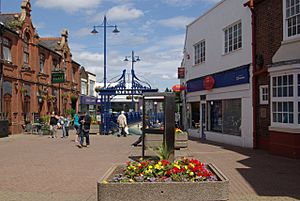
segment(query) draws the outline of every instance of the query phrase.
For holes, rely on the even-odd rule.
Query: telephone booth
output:
[[[175,95],[172,93],[143,93],[143,123],[142,146],[142,157],[149,156],[150,153],[156,152],[156,154],[159,149],[163,148],[167,150],[169,156],[169,160],[174,160],[174,156],[175,128]]]

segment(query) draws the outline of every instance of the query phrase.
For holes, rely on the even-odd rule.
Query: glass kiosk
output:
[[[172,93],[144,93],[143,98],[143,119],[142,150],[142,157],[144,158],[148,154],[148,150],[154,152],[161,146],[168,150],[169,156],[169,160],[174,160],[175,125],[175,95]]]

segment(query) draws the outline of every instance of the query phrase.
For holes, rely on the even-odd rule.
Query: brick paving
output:
[[[110,166],[115,163],[122,163],[129,160],[129,156],[140,155],[140,147],[136,148],[130,147],[130,144],[138,137],[134,136],[122,137],[91,135],[91,147],[79,149],[75,145],[73,132],[71,135],[68,139],[50,139],[46,136],[28,135],[18,135],[0,139],[0,201],[96,201],[96,183]],[[213,143],[205,141],[190,140],[188,149],[186,154],[202,161],[214,163],[230,180],[230,201],[245,200],[245,201],[252,200],[300,200],[300,160],[297,160],[274,156],[260,150],[253,150]]]

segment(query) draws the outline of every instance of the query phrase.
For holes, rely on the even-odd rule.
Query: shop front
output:
[[[90,115],[96,116],[97,110],[98,112],[98,107],[96,107],[100,104],[98,103],[97,102],[97,98],[95,97],[80,95],[80,111],[84,113],[87,112],[89,112]]]
[[[187,106],[187,126],[192,137],[200,138],[223,143],[244,147],[253,147],[253,142],[252,107],[252,100],[250,80],[250,65],[245,65],[225,71],[216,73],[187,81],[187,94],[186,98]]]

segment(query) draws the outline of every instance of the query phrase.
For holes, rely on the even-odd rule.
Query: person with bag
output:
[[[127,121],[126,117],[124,113],[124,111],[122,111],[120,115],[118,117],[117,121],[119,125],[120,131],[120,132],[121,133],[116,136],[120,137],[120,134],[123,135],[125,138],[126,136],[125,127],[127,127]]]
[[[80,122],[81,122],[81,125],[82,129],[81,127],[80,140],[80,145],[79,143],[78,147],[81,148],[83,147],[84,139],[85,137],[86,141],[86,146],[87,148],[90,144],[89,131],[90,131],[91,119],[90,115],[86,112],[84,117],[83,118]]]
[[[51,117],[50,115],[49,124],[48,122],[50,129],[50,134],[49,138],[56,138],[56,131],[58,122],[58,118],[55,114],[55,112],[52,112]]]

